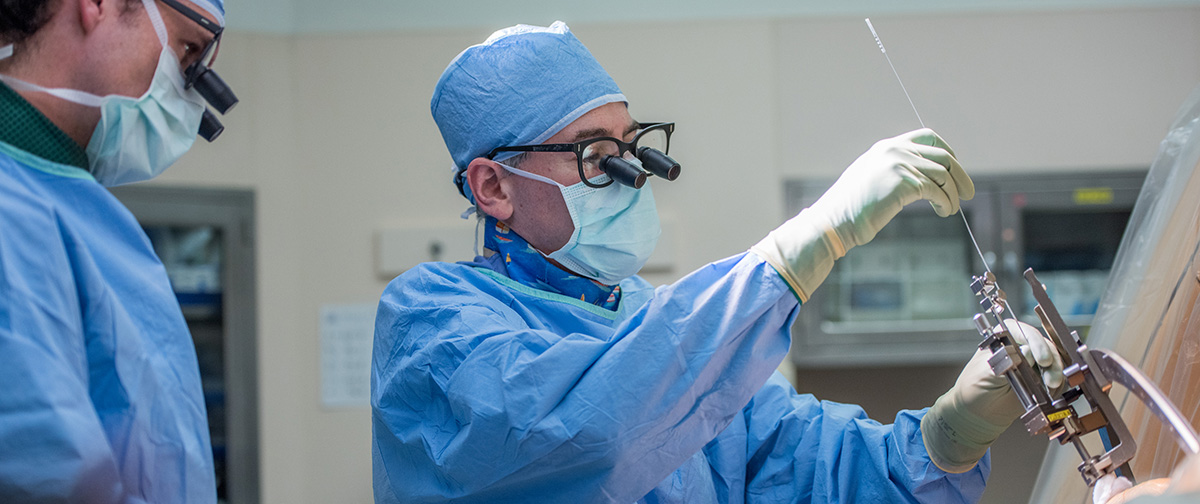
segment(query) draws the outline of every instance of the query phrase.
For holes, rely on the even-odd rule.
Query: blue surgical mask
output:
[[[0,74],[0,78],[15,89],[43,92],[68,101],[101,109],[101,117],[86,148],[91,174],[104,186],[113,186],[147,180],[160,174],[190,149],[195,140],[205,107],[203,99],[194,88],[186,90],[178,59],[169,47],[164,23],[153,0],[142,0],[163,47],[150,88],[139,98],[117,95],[99,96],[75,89],[47,88]]]
[[[591,187],[581,182],[567,187],[549,178],[500,164],[515,175],[557,186],[560,190],[574,226],[574,231],[567,243],[557,250],[544,255],[577,274],[594,279],[606,285],[613,285],[637,273],[646,262],[656,246],[661,230],[653,194],[648,183],[639,190],[616,183],[602,188]],[[588,180],[596,185],[609,181],[606,174]]]

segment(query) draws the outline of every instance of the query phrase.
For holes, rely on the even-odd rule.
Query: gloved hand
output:
[[[1005,377],[994,374],[988,362],[991,355],[990,349],[979,349],[967,364],[951,389],[936,400],[921,421],[921,430],[926,449],[935,465],[947,472],[960,473],[971,469],[985,453],[987,449],[1011,423],[1025,412]],[[1047,389],[1054,390],[1064,383],[1062,358],[1053,345],[1040,330],[1028,324],[1007,318],[1003,324],[1020,348],[1027,361],[1042,371],[1042,377]]]
[[[828,191],[814,204],[775,230],[751,249],[774,267],[803,302],[826,278],[834,262],[855,246],[867,243],[906,205],[921,199],[929,200],[939,216],[948,216],[959,211],[959,199],[970,200],[974,195],[974,185],[955,158],[953,152],[937,134],[928,129],[921,129],[878,142],[849,166]]]

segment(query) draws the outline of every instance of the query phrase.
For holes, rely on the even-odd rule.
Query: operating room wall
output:
[[[370,409],[321,407],[317,310],[327,303],[374,303],[388,280],[375,274],[374,231],[437,222],[452,223],[467,205],[449,184],[450,162],[427,108],[431,91],[444,66],[464,47],[482,41],[495,26],[468,29],[360,34],[270,34],[231,31],[216,66],[239,92],[243,102],[224,119],[228,130],[214,145],[200,145],[154,184],[253,188],[257,194],[260,417],[263,503],[371,502]],[[860,18],[809,18],[571,25],[622,87],[637,119],[677,121],[672,153],[685,167],[678,182],[655,184],[656,198],[672,235],[674,271],[649,275],[651,281],[666,282],[709,261],[744,250],[784,219],[781,180],[788,177],[832,177],[877,139],[918,127],[916,118]],[[872,19],[925,122],[948,139],[971,174],[1127,168],[1148,165],[1179,103],[1200,80],[1200,8],[876,17]],[[949,386],[953,372],[898,369],[888,371],[888,382],[912,384],[904,390],[873,387],[868,373],[857,387],[839,387],[837,400],[865,403],[870,411],[885,411],[878,404],[920,406]],[[999,503],[1013,485],[996,485],[986,498]],[[840,375],[808,372],[814,383],[834,381]]]

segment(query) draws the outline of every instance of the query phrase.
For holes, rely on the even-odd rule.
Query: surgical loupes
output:
[[[630,160],[615,156],[607,156],[601,160],[600,166],[600,170],[606,174],[616,182],[639,190],[645,183],[648,176],[646,172],[637,164]]]

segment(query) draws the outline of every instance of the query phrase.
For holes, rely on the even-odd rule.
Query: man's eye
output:
[[[187,42],[185,42],[182,47],[183,53],[180,55],[181,65],[186,67],[199,60],[203,47],[198,44]]]

